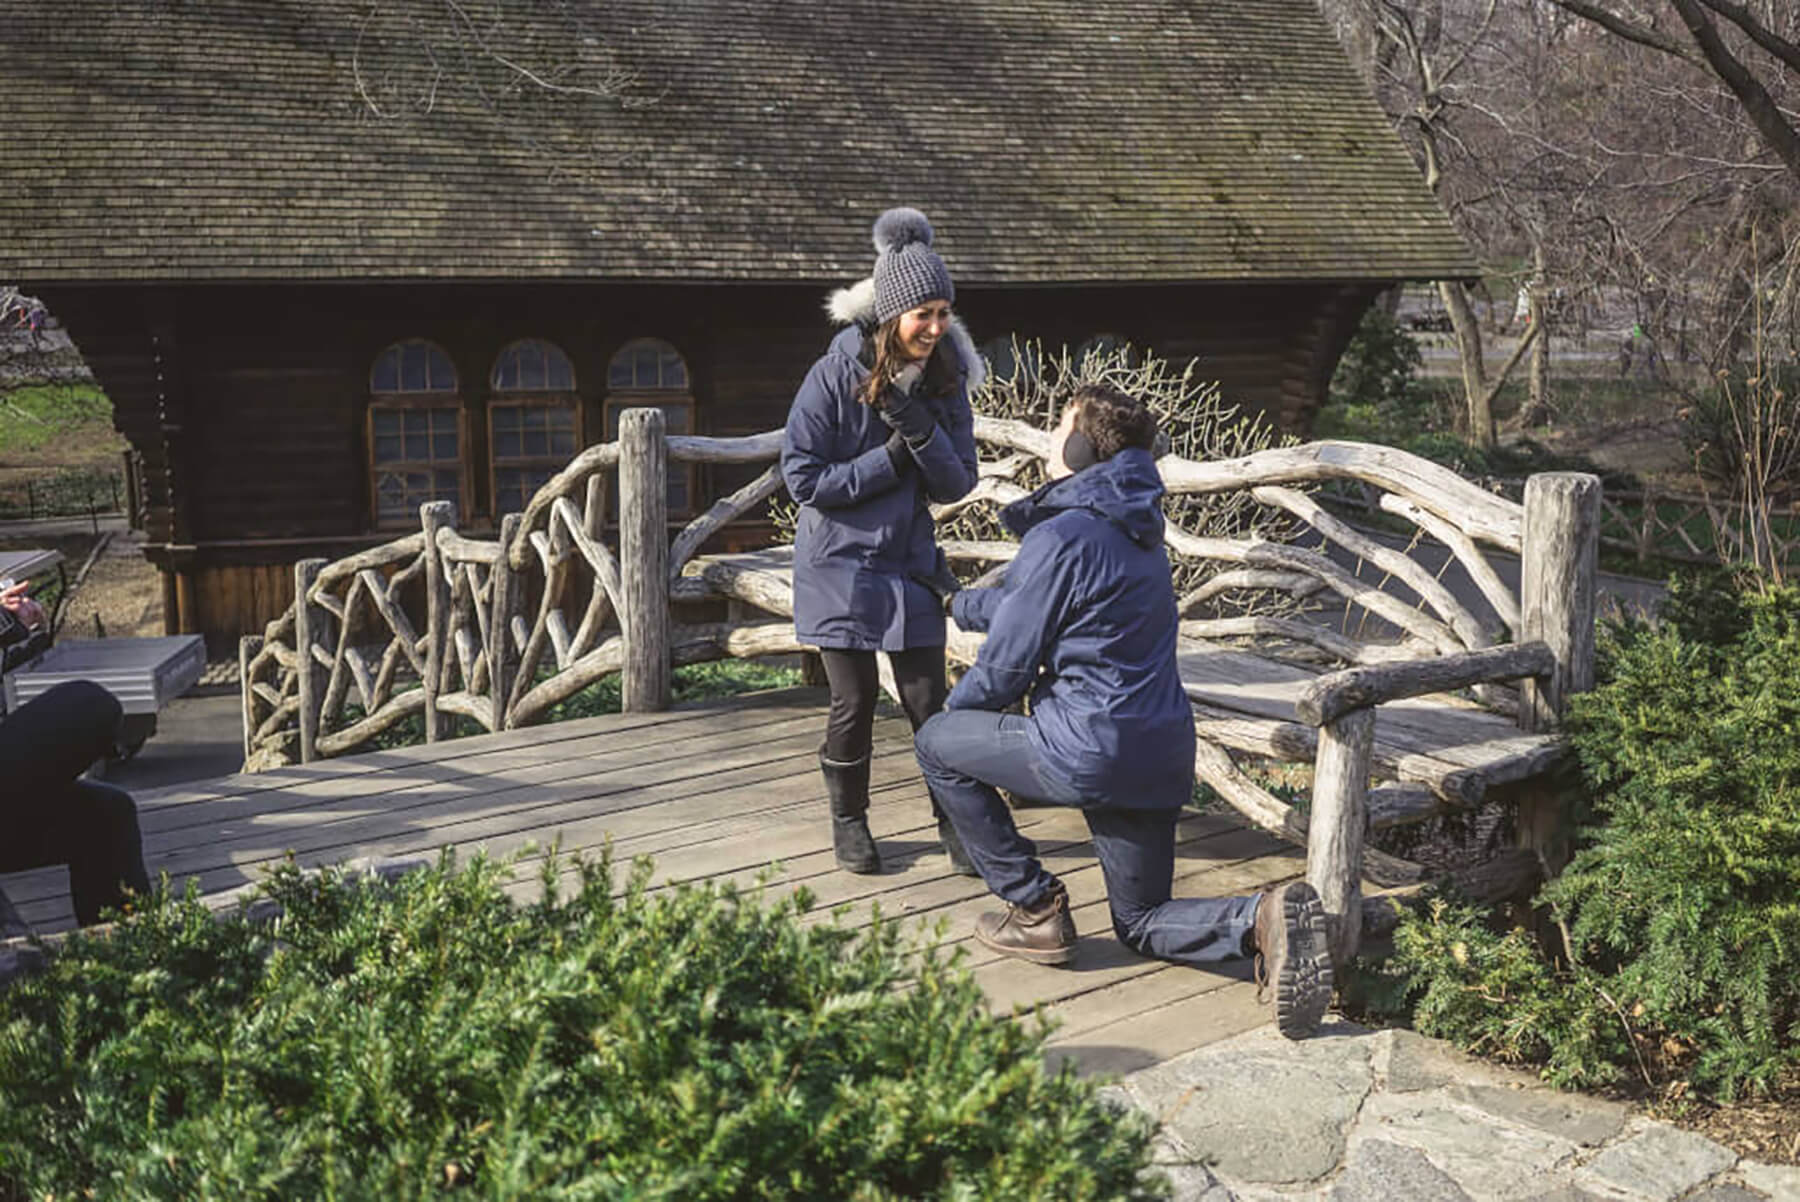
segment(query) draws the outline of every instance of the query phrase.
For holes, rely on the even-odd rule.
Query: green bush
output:
[[[1787,489],[1800,481],[1800,365],[1790,363],[1763,367],[1755,372],[1741,367],[1719,376],[1714,382],[1691,395],[1679,413],[1681,438],[1697,470],[1715,483],[1738,487],[1752,481],[1762,489]]]
[[[1623,1030],[1592,973],[1554,967],[1534,938],[1520,927],[1497,933],[1479,907],[1433,898],[1422,914],[1409,917],[1396,932],[1394,961],[1385,974],[1400,977],[1401,997],[1411,997],[1413,1024],[1423,1033],[1452,1040],[1469,1050],[1507,1062],[1543,1064],[1545,1078],[1563,1087],[1611,1084],[1632,1055]]]
[[[1555,960],[1523,931],[1494,935],[1467,912],[1441,909],[1403,923],[1395,968],[1422,1001],[1416,1015],[1422,1029],[1517,1058],[1546,1060],[1553,1078],[1587,1084],[1629,1073],[1661,1086],[1680,1081],[1720,1097],[1769,1089],[1800,1056],[1800,741],[1800,691],[1800,588],[1726,592],[1715,578],[1677,587],[1668,622],[1615,625],[1606,635],[1600,687],[1573,699],[1569,727],[1592,808],[1571,865],[1539,895],[1568,939]]]
[[[965,968],[908,944],[888,922],[862,932],[799,921],[807,899],[763,900],[710,886],[647,892],[647,862],[619,890],[608,863],[582,865],[574,893],[557,896],[555,862],[544,870],[545,900],[520,906],[507,898],[505,869],[481,860],[459,870],[448,860],[384,886],[284,868],[264,888],[283,910],[273,923],[213,918],[194,896],[158,898],[109,934],[74,936],[46,969],[0,996],[0,1197],[415,1198],[457,1191],[490,1198],[746,1199],[751,1198],[1153,1198],[1165,1187],[1145,1172],[1150,1124],[1098,1100],[1090,1083],[1043,1065],[1041,1026],[995,1017]]]
[[[1423,362],[1416,340],[1385,310],[1378,307],[1369,309],[1341,355],[1329,385],[1327,405],[1318,415],[1315,432],[1322,437],[1342,437],[1390,442],[1430,426],[1433,407],[1431,397],[1417,377]]]

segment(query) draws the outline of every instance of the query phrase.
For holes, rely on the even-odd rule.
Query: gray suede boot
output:
[[[869,802],[870,756],[866,754],[857,761],[841,762],[828,758],[821,747],[819,761],[827,789],[831,816],[834,852],[839,866],[852,873],[872,874],[881,872],[881,860],[866,819]]]

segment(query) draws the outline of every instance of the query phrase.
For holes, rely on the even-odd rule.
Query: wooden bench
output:
[[[1307,843],[1308,876],[1324,898],[1339,956],[1354,954],[1364,922],[1361,879],[1396,885],[1420,878],[1416,865],[1364,850],[1366,830],[1500,799],[1520,803],[1520,830],[1535,851],[1554,857],[1559,807],[1548,781],[1569,756],[1555,730],[1565,696],[1592,684],[1599,483],[1592,475],[1550,473],[1529,480],[1522,505],[1485,492],[1442,467],[1388,447],[1320,441],[1207,464],[1165,455],[1158,465],[1171,495],[1168,546],[1184,580],[1181,672],[1195,708],[1198,775],[1254,823]],[[706,540],[780,491],[781,431],[734,439],[666,435],[660,410],[625,411],[618,441],[584,449],[488,541],[461,536],[447,503],[422,506],[421,531],[333,564],[314,559],[296,566],[296,605],[242,648],[246,765],[252,769],[350,752],[407,715],[423,713],[427,741],[445,738],[450,714],[495,731],[541,722],[552,706],[606,675],[620,674],[626,711],[666,708],[675,664],[806,651],[792,628],[792,549],[698,556]],[[946,553],[961,563],[1004,565],[1017,545],[993,536],[995,510],[1026,494],[1020,478],[1049,453],[1049,434],[1020,423],[977,418],[976,438],[1001,452],[966,499],[933,509]],[[763,464],[761,474],[669,535],[665,482],[671,463]],[[1273,519],[1230,537],[1181,528],[1185,498],[1242,494]],[[1340,519],[1318,499],[1324,487],[1347,482],[1375,497],[1374,508],[1415,536],[1400,549]],[[1301,816],[1234,762],[1233,753],[1312,765],[1312,804]],[[1355,637],[1296,607],[1322,598],[1380,621],[1379,637]],[[745,620],[682,623],[685,603],[727,600]],[[972,663],[980,638],[952,628],[948,650],[953,663]],[[1522,560],[1521,585],[1511,588],[1490,557],[1496,551]],[[618,479],[617,550],[606,542],[606,499]],[[1446,571],[1429,568],[1424,545],[1439,548]]]
[[[1421,881],[1420,867],[1364,847],[1366,830],[1411,823],[1496,800],[1519,804],[1521,832],[1540,854],[1556,857],[1561,801],[1552,779],[1570,756],[1555,728],[1566,694],[1592,685],[1599,481],[1584,474],[1548,473],[1529,481],[1523,505],[1483,492],[1446,469],[1392,448],[1322,441],[1207,465],[1166,457],[1158,464],[1173,496],[1239,491],[1303,524],[1320,545],[1203,536],[1171,525],[1167,539],[1173,557],[1214,562],[1220,570],[1183,597],[1185,614],[1229,594],[1273,590],[1300,596],[1335,595],[1345,607],[1374,614],[1397,639],[1355,639],[1301,615],[1192,618],[1183,622],[1180,670],[1196,715],[1198,776],[1253,822],[1308,845],[1309,874],[1334,920],[1335,951],[1353,956],[1362,927],[1361,878],[1396,887]],[[1462,589],[1453,589],[1415,557],[1335,517],[1303,488],[1346,479],[1380,491],[1380,508],[1447,550]],[[688,565],[687,576],[712,592],[792,617],[792,548],[704,557]],[[1311,812],[1299,815],[1238,765],[1231,753],[1313,766]],[[987,467],[974,495],[933,511],[943,523],[976,506],[1002,506],[1026,493],[1014,479],[1025,464],[1017,457]],[[1037,459],[1048,453],[1048,436],[1027,426],[980,419],[978,438]],[[954,560],[1005,561],[1012,544],[948,538],[943,545]],[[1523,585],[1517,593],[1504,583],[1483,546],[1521,556]],[[952,629],[948,650],[953,661],[972,662],[981,639]],[[1334,547],[1376,569],[1372,582],[1326,552]],[[1483,613],[1456,592],[1482,597]]]

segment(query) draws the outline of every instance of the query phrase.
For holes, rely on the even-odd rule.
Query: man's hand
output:
[[[47,616],[42,606],[28,595],[30,587],[29,582],[20,582],[0,591],[0,607],[4,607],[26,628],[35,630],[45,624]]]
[[[964,586],[941,558],[932,573],[913,574],[913,579],[937,596],[947,614],[955,596]]]

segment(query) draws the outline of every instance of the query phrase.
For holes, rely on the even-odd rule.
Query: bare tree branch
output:
[[[1483,42],[1492,26],[1497,6],[1497,0],[1488,0],[1486,7],[1478,28],[1474,34],[1466,40],[1461,52],[1446,66],[1439,73],[1439,84],[1449,81],[1463,67],[1476,47]]]
[[[1782,115],[1776,102],[1766,89],[1726,47],[1717,30],[1697,0],[1670,0],[1711,68],[1739,100],[1761,137],[1800,182],[1800,137]]]
[[[1757,45],[1796,71],[1800,71],[1800,46],[1772,32],[1751,13],[1745,5],[1727,0],[1700,0],[1706,7],[1726,18],[1736,25]]]
[[[1587,0],[1551,0],[1555,5],[1604,28],[1624,39],[1691,61],[1696,61],[1696,56],[1691,49],[1676,39],[1653,28],[1633,22]]]

